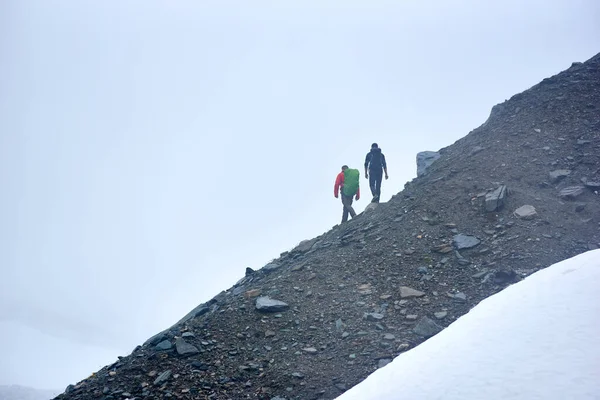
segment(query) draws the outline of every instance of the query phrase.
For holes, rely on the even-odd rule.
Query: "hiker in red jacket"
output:
[[[347,222],[349,213],[352,218],[356,217],[356,213],[352,207],[353,197],[358,201],[360,198],[360,187],[359,189],[360,172],[355,169],[351,169],[346,165],[344,165],[341,172],[337,175],[334,187],[334,195],[337,199],[339,194],[341,191],[341,198],[343,206],[343,210],[342,223]]]

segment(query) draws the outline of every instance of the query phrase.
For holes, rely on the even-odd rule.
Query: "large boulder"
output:
[[[440,158],[439,152],[427,151],[417,153],[416,159],[417,165],[417,176],[421,176],[425,174],[428,167],[435,161]]]

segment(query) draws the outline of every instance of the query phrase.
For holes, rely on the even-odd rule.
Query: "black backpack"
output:
[[[376,149],[380,151],[371,151],[371,155],[370,160],[369,169],[382,169],[383,167],[383,157],[382,153],[380,149]]]

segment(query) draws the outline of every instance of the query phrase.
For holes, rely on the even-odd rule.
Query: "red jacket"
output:
[[[334,195],[337,199],[339,194],[341,188],[343,187],[344,179],[344,172],[342,171],[337,175],[334,187]],[[360,200],[360,188],[358,188],[356,195],[356,200]]]

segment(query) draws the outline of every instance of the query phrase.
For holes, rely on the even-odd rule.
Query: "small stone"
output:
[[[295,372],[291,374],[293,377],[300,379],[302,379],[306,376],[305,375],[299,372]]]
[[[306,347],[308,348],[303,348],[302,350],[307,353],[312,354],[313,354],[317,353],[317,349],[313,347]]]
[[[558,196],[564,199],[572,199],[577,197],[583,194],[585,187],[583,186],[574,186],[570,187],[568,187],[561,189]]]
[[[523,205],[515,210],[514,213],[515,216],[521,219],[527,220],[532,219],[537,215],[537,212],[534,206],[530,205]]]
[[[412,314],[408,314],[410,315],[406,315],[406,319],[409,320],[416,320],[418,319],[418,315]]]
[[[182,338],[191,338],[195,337],[194,333],[190,332],[185,332],[182,334]]]
[[[421,274],[427,274],[428,272],[428,268],[423,266],[419,266],[421,267],[418,267],[418,272]]]
[[[410,348],[410,345],[407,343],[403,343],[398,346],[397,351],[401,352],[405,351]]]
[[[434,321],[427,317],[422,317],[413,329],[414,332],[419,335],[425,337],[429,337],[433,336],[441,331],[443,328],[436,324]]]
[[[600,180],[594,181],[589,180],[586,178],[582,178],[583,185],[593,190],[595,190],[600,189]]]
[[[402,286],[399,288],[400,292],[400,297],[404,299],[406,298],[421,297],[425,295],[425,293],[415,289],[409,288],[411,287]]]
[[[171,376],[172,375],[172,371],[171,370],[167,370],[162,373],[155,379],[154,384],[156,386],[160,385],[167,381]]]
[[[567,176],[571,175],[571,171],[567,169],[557,169],[557,170],[550,172],[550,182],[555,183],[567,177]]]
[[[444,319],[447,315],[448,314],[447,311],[442,311],[438,312],[435,312],[434,315],[437,319]]]
[[[378,361],[378,368],[382,368],[386,366],[387,365],[393,361],[390,359],[381,359],[379,360]]]
[[[439,253],[444,254],[448,253],[452,251],[452,247],[450,245],[446,244],[441,244],[443,245],[436,246],[432,248],[433,251]]]
[[[347,386],[343,383],[336,383],[334,386],[341,391],[345,391],[347,390]],[[376,203],[369,203],[372,204],[378,204]]]
[[[253,289],[246,292],[245,291],[244,297],[248,299],[256,297],[260,295],[261,294],[261,290],[259,289]]]
[[[384,315],[379,313],[365,313],[364,315],[367,320],[370,321],[378,321],[384,318]]]
[[[463,292],[459,292],[453,295],[452,296],[453,299],[460,302],[466,302],[467,298],[466,294],[462,293]]]
[[[386,340],[395,340],[395,336],[392,334],[388,333],[384,335],[383,339]]]
[[[265,332],[265,336],[266,338],[275,336],[277,334],[274,331],[268,330],[266,331]]]
[[[256,298],[256,304],[255,306],[257,310],[264,312],[276,312],[285,311],[290,308],[288,304],[278,300],[272,299],[266,296]]]
[[[182,356],[186,356],[195,354],[199,353],[199,352],[198,348],[193,345],[188,343],[183,339],[182,338],[176,340],[175,345],[177,353]]]
[[[474,236],[462,234],[457,234],[459,235],[454,236],[453,241],[454,247],[458,250],[471,248],[476,246],[480,244],[480,240]]]
[[[158,351],[166,351],[171,349],[172,348],[172,344],[169,340],[166,340],[162,341],[155,346],[155,349]]]

